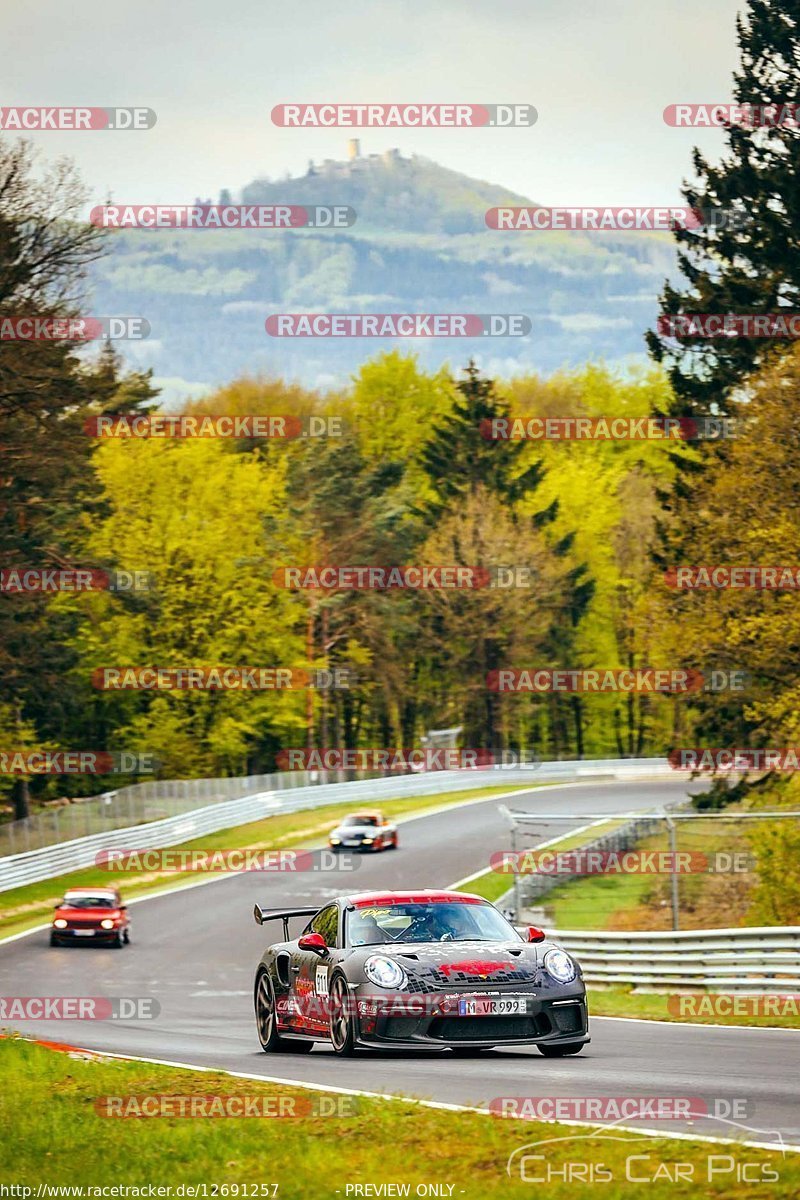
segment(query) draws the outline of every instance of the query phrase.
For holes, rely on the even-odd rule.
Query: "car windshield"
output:
[[[71,895],[67,894],[63,902],[65,906],[78,909],[97,908],[112,908],[116,907],[116,902],[112,897],[106,896]]]
[[[347,816],[342,823],[342,827],[376,826],[378,823],[376,816],[364,815],[356,815]]]
[[[454,902],[380,904],[358,908],[347,914],[347,943],[352,946],[398,942],[463,941],[495,941],[522,940],[516,930],[489,904]]]

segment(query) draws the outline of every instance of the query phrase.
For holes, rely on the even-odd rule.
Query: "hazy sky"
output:
[[[294,5],[267,0],[145,0],[85,5],[53,0],[0,0],[1,105],[143,105],[157,110],[159,123],[150,132],[43,132],[31,135],[49,157],[67,153],[76,160],[95,200],[183,202],[242,186],[256,176],[303,172],[309,158],[344,157],[346,138],[360,135],[364,153],[396,145],[405,153],[421,153],[459,171],[502,184],[547,204],[613,204],[674,202],[694,143],[716,156],[723,142],[718,133],[667,128],[661,118],[667,103],[728,100],[736,53],[734,20],[740,0],[605,0],[302,0]],[[270,110],[276,102],[321,101],[395,101],[528,102],[540,111],[533,129],[479,130],[281,130],[271,125]]]

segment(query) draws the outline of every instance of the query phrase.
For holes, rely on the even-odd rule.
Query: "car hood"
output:
[[[412,985],[412,990],[428,990],[469,985],[514,984],[532,984],[541,974],[543,953],[556,946],[553,942],[527,943],[510,941],[504,942],[490,942],[478,941],[460,942],[398,943],[358,947],[353,952],[363,963],[370,955],[383,954],[402,965]]]
[[[331,832],[331,836],[348,837],[367,835],[372,836],[379,832],[378,827],[365,825],[361,826],[335,827]]]
[[[54,916],[63,919],[94,919],[115,918],[120,916],[120,908],[115,908],[111,909],[103,907],[82,908],[75,908],[68,906],[60,906],[55,911]]]

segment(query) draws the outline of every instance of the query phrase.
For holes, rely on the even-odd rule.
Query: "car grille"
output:
[[[411,1038],[417,1030],[419,1023],[419,1019],[412,1017],[389,1017],[385,1022],[380,1036],[402,1040]]]
[[[552,1029],[550,1021],[544,1013],[536,1016],[449,1018],[439,1018],[432,1021],[429,1030],[428,1036],[450,1042],[481,1039],[500,1041],[546,1036]]]

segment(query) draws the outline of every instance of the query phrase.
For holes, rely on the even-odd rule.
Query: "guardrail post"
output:
[[[515,870],[514,879],[514,918],[516,923],[520,922],[521,907],[520,892],[520,876],[519,865],[517,859],[517,850],[516,825],[514,824],[511,831],[512,861]]]
[[[670,852],[671,882],[672,926],[674,931],[679,931],[679,900],[677,866],[677,834],[675,821],[665,812],[665,819],[668,831]]]

